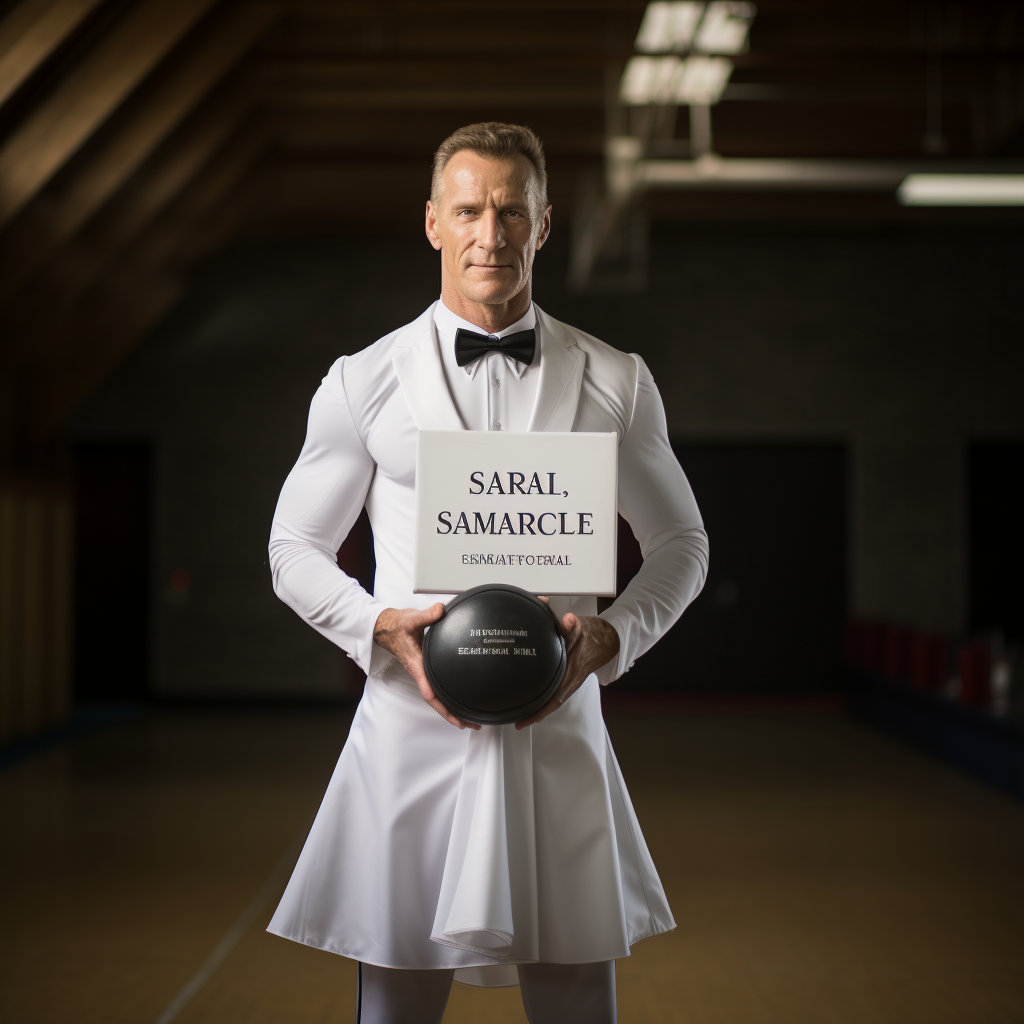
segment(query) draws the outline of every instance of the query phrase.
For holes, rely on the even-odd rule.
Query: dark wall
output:
[[[846,451],[841,443],[722,443],[673,445],[697,498],[713,552],[707,582],[700,596],[661,642],[622,680],[622,688],[653,690],[772,692],[840,689],[840,636],[846,608]]]
[[[1024,438],[1024,316],[1017,298],[1019,237],[1011,233],[953,230],[880,234],[682,234],[653,240],[650,289],[640,295],[575,295],[565,292],[565,233],[557,223],[553,243],[538,258],[535,296],[547,311],[647,360],[665,399],[671,434],[684,445],[837,443],[847,451],[845,604],[853,610],[931,626],[963,628],[968,618],[967,438]],[[437,257],[424,240],[338,240],[240,243],[202,268],[185,300],[83,408],[75,426],[80,439],[148,436],[155,450],[154,685],[161,693],[335,694],[346,677],[343,657],[276,600],[270,589],[264,548],[278,489],[302,443],[308,401],[333,359],[367,344],[417,315],[438,293]],[[179,568],[190,574],[184,598],[169,582]]]
[[[1024,640],[1024,443],[975,442],[970,448],[970,624],[975,631],[1001,629],[1007,638],[1018,643]]]
[[[75,698],[81,700],[138,700],[148,694],[150,667],[151,588],[150,581],[152,503],[151,499],[151,452],[148,443],[116,442],[102,444],[79,444],[74,451],[75,501]]]

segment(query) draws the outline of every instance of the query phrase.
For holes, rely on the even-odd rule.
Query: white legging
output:
[[[616,1024],[615,971],[614,960],[582,964],[535,964],[517,965],[524,1008],[529,1024]],[[356,1024],[441,1024],[453,980],[454,970],[400,970],[358,963]]]

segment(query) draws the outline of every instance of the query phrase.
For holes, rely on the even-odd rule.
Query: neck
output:
[[[442,280],[441,299],[446,307],[461,318],[484,329],[488,334],[494,334],[512,325],[525,316],[529,309],[532,298],[531,282],[528,280],[522,290],[506,302],[490,304],[471,301],[459,292],[446,280]]]

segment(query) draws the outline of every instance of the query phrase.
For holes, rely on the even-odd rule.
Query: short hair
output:
[[[466,149],[482,156],[503,159],[521,154],[530,161],[536,174],[542,209],[547,206],[547,177],[543,145],[539,137],[527,126],[496,122],[483,122],[465,126],[457,130],[441,143],[434,156],[431,190],[431,200],[436,203],[442,192],[444,168],[455,154]]]

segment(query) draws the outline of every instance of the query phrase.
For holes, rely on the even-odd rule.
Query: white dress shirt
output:
[[[537,328],[536,310],[532,303],[524,316],[514,324],[494,334],[460,317],[439,301],[435,306],[434,319],[438,334],[445,379],[457,410],[466,428],[472,430],[527,431],[535,399],[542,355],[541,333]],[[533,363],[528,365],[493,350],[461,368],[457,363],[455,353],[455,336],[459,327],[498,339],[520,332],[533,329],[538,333]]]

